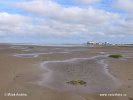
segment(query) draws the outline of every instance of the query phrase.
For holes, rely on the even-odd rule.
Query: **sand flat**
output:
[[[17,48],[13,48],[14,45],[0,45],[0,100],[130,100],[130,98],[133,98],[132,96],[133,90],[133,66],[132,68],[133,62],[133,47],[92,47],[94,48],[88,47],[65,47],[45,46],[34,46],[26,45],[25,44],[24,49],[22,45]],[[48,87],[42,86],[44,87],[31,83],[34,81],[41,81],[42,77],[39,76],[42,75],[48,71],[39,67],[39,64],[45,61],[57,61],[70,59],[75,58],[86,58],[95,56],[100,54],[100,52],[105,52],[101,55],[108,54],[113,54],[120,53],[125,56],[121,59],[117,59],[109,58],[105,60],[105,63],[108,64],[108,70],[115,78],[119,80],[122,84],[119,88],[117,88],[110,92],[111,93],[125,93],[128,95],[125,97],[120,97],[122,96],[116,97],[101,97],[100,98],[99,93],[71,93],[67,92],[57,91]],[[58,53],[39,55],[40,56],[27,59],[25,58],[19,58],[14,56],[14,54],[24,54],[36,52],[38,53],[44,51],[45,54],[48,51],[54,51],[56,47],[57,49],[58,47],[58,52],[64,52],[68,51],[70,53]],[[18,92],[19,93],[25,93],[29,96],[25,97],[8,97],[4,96],[4,93],[8,93],[9,92],[14,93]],[[32,51],[23,51],[23,50],[28,48],[32,49],[30,50]],[[92,63],[92,60],[91,62],[87,61],[88,64]],[[82,62],[81,65],[85,64],[86,63]],[[43,50],[39,51],[38,48]]]

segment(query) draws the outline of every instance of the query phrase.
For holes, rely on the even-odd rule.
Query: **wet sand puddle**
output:
[[[59,61],[46,61],[42,63],[41,62],[41,67],[48,71],[49,72],[44,73],[42,77],[43,77],[42,80],[37,82],[39,85],[53,89],[59,91],[63,91],[81,93],[90,93],[101,92],[99,93],[109,92],[121,85],[120,84],[117,79],[110,74],[107,69],[107,65],[104,62],[105,58],[106,60],[107,55],[101,55],[97,56],[89,58],[74,58],[69,60]],[[86,85],[75,85],[66,83],[73,80],[82,80],[86,82]]]
[[[38,54],[15,54],[14,56],[22,58],[33,58],[38,57]]]
[[[39,56],[39,55],[52,54],[57,53],[61,54],[70,53],[68,52],[49,52],[45,53],[33,53],[21,54],[15,54],[14,56],[22,58],[34,58]]]

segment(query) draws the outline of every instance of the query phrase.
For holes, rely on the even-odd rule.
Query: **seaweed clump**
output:
[[[112,54],[114,55],[109,55],[109,57],[114,58],[121,58],[123,56],[120,54]]]
[[[82,85],[86,86],[87,82],[86,82],[82,80],[72,80],[65,83],[67,83],[73,85]]]

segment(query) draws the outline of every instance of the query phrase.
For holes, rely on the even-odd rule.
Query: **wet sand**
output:
[[[0,100],[131,100],[133,91],[133,66],[132,68],[133,62],[133,47],[114,47],[116,46],[110,47],[76,47],[78,46],[72,47],[65,47],[49,46],[13,45],[9,45],[1,44],[0,47]],[[74,86],[69,85],[65,82],[76,78],[81,79],[87,81],[87,86],[83,87],[83,86]],[[114,96],[100,97],[99,94],[104,92],[111,93],[121,93],[128,95],[124,97],[118,96]],[[25,97],[10,97],[4,96],[4,93],[25,93],[28,95]],[[121,54],[124,56],[119,59],[115,59],[104,56],[108,54]],[[13,56],[21,54],[39,54],[35,57],[19,56]],[[101,55],[103,56],[94,58],[93,57]],[[52,75],[50,75],[49,71],[52,71]],[[41,63],[42,67],[39,67]],[[55,74],[59,72],[61,74]],[[57,79],[60,80],[61,81],[57,81]]]
[[[99,55],[97,56],[96,56],[88,58],[75,58],[67,60],[59,61],[45,61],[45,62],[41,64],[41,67],[48,71],[48,72],[43,75],[42,76],[42,80],[38,82],[37,83],[41,86],[45,86],[58,91],[64,91],[76,93],[106,93],[111,91],[114,89],[118,88],[120,85],[120,83],[110,74],[106,68],[108,66],[104,62],[108,55]],[[86,82],[85,86],[79,85],[76,86],[66,83],[72,80],[82,80]]]

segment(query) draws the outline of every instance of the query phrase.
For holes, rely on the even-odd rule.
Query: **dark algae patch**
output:
[[[109,57],[114,58],[121,58],[123,56],[120,54],[112,54],[114,55],[109,55]]]
[[[82,80],[72,80],[65,83],[67,83],[73,85],[84,85],[84,86],[88,83]]]

